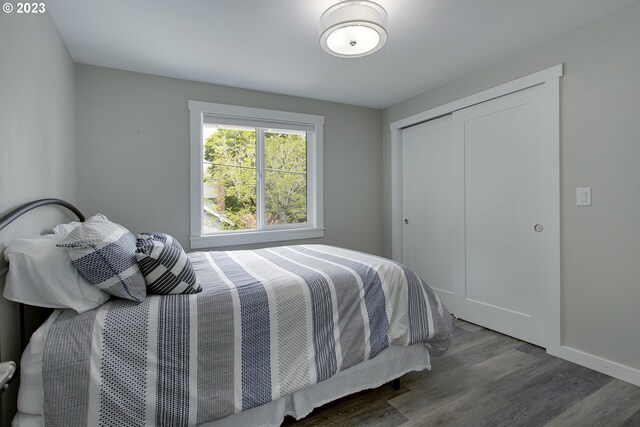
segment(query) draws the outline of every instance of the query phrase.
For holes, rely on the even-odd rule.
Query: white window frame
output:
[[[314,238],[324,237],[323,206],[323,134],[324,116],[213,103],[189,100],[188,105],[190,115],[190,248],[196,249]],[[236,230],[207,234],[202,233],[203,187],[202,179],[203,169],[203,137],[202,130],[205,117],[210,121],[210,116],[229,122],[250,122],[260,126],[273,127],[273,123],[292,128],[301,127],[308,129],[307,136],[307,223],[286,225],[269,226],[259,230]],[[257,165],[264,164],[263,152],[257,154]],[[261,192],[262,186],[258,185],[258,197],[265,197]]]

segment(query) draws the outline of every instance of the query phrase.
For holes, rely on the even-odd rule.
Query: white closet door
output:
[[[456,198],[460,194],[461,176],[458,165],[462,160],[460,150],[456,150],[452,140],[452,117],[450,115],[402,130],[403,214],[403,263],[414,271],[431,286],[449,309],[455,311],[453,298],[456,262],[454,248],[458,225],[455,220]]]
[[[464,191],[464,242],[460,242],[456,259],[464,259],[464,279],[455,282],[455,315],[464,319],[539,345],[545,346],[544,320],[545,270],[544,260],[545,242],[544,225],[550,214],[544,203],[545,179],[545,145],[543,139],[544,124],[542,120],[543,92],[541,87],[534,87],[455,112],[453,118],[454,139],[463,144],[464,158],[464,188],[457,191]]]

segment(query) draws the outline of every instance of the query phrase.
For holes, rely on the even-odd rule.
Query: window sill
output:
[[[198,249],[239,245],[274,242],[314,238],[320,238],[324,236],[324,228],[302,228],[300,229],[291,229],[243,232],[232,232],[213,235],[190,237],[190,244],[191,249]]]

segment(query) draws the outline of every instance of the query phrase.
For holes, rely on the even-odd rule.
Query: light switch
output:
[[[585,187],[581,188],[576,188],[576,205],[579,206],[591,206],[591,187]]]

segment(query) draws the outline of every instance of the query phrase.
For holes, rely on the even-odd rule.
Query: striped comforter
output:
[[[406,346],[423,341],[433,355],[445,351],[451,338],[452,328],[451,316],[432,291],[413,272],[389,260],[339,248],[317,245],[304,245],[255,250],[189,254],[204,291],[196,295],[149,296],[140,304],[116,299],[81,315],[70,310],[61,312],[50,328],[43,358],[44,415],[47,426],[188,426],[216,420],[269,402],[326,379],[340,371],[376,356],[390,345]]]

